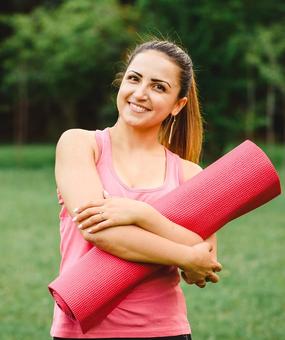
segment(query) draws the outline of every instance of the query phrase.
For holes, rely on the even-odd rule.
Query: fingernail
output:
[[[78,227],[80,229],[84,226],[81,224],[79,224]]]
[[[105,198],[109,196],[110,196],[108,192],[105,190],[103,190],[103,194]]]
[[[76,208],[72,211],[75,213],[77,213],[79,210],[79,208]]]
[[[73,222],[77,220],[77,216],[76,216],[72,218],[72,220]]]
[[[87,231],[89,232],[87,233],[91,233],[90,234],[94,231],[91,229]]]

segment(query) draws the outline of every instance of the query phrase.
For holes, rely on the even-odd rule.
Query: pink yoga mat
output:
[[[218,230],[228,222],[264,204],[280,194],[281,190],[278,176],[272,164],[263,151],[250,141],[246,141],[219,159],[194,177],[163,197],[153,204],[155,208],[172,221],[181,225],[186,228],[195,232],[205,239]],[[79,322],[81,328],[84,333],[93,326],[103,320],[127,295],[135,285],[162,267],[158,265],[140,264],[123,260],[109,254],[94,247],[86,254],[71,268],[63,273],[49,285],[49,289],[60,308],[68,315]]]

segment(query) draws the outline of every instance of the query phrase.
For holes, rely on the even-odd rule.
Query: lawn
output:
[[[10,147],[0,147],[1,215],[0,213],[1,230],[0,247],[1,251],[0,264],[1,273],[0,288],[0,333],[3,340],[49,339],[49,331],[52,315],[52,301],[47,290],[47,284],[57,275],[59,258],[58,238],[58,206],[55,193],[55,184],[53,176],[53,147],[37,146],[24,148],[16,151]],[[284,255],[285,233],[284,194],[265,206],[231,223],[219,232],[219,258],[224,267],[219,285],[210,284],[204,289],[183,285],[187,300],[189,317],[195,340],[236,339],[274,340],[284,338],[285,330],[285,259]],[[271,148],[273,162],[277,163],[284,179],[285,167],[282,148],[277,151]]]

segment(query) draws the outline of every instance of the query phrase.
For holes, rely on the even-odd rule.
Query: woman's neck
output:
[[[159,150],[163,149],[158,140],[158,129],[156,128],[140,129],[127,125],[122,122],[118,121],[114,126],[110,128],[110,132],[112,140],[117,146],[119,146],[125,150],[132,150],[136,149],[152,151]]]

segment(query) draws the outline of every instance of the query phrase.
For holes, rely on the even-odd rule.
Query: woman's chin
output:
[[[124,121],[125,124],[135,127],[144,127],[147,123],[146,119],[144,119],[144,117],[137,115],[129,114],[125,116],[121,116],[121,120]]]

